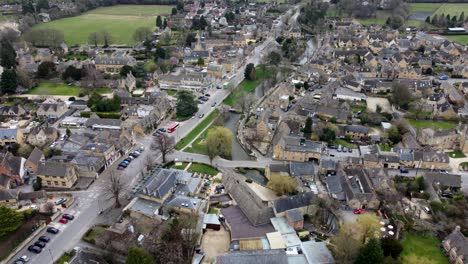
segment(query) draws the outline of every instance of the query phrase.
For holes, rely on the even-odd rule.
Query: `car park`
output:
[[[74,218],[74,216],[70,214],[63,214],[63,216],[62,217],[68,220],[73,220]]]
[[[57,200],[55,202],[56,205],[60,205],[66,202],[67,200],[67,198],[62,198],[64,197],[60,198]]]
[[[50,241],[50,238],[46,236],[40,236],[39,238],[39,242],[40,241],[47,243]]]
[[[57,228],[53,227],[48,227],[47,230],[48,233],[56,234],[60,232],[59,231]]]
[[[30,245],[28,248],[28,251],[38,254],[42,251],[42,248],[39,247],[34,245]]]
[[[62,218],[58,221],[63,224],[67,224],[68,222],[68,220],[66,218]]]
[[[33,244],[36,246],[41,247],[39,248],[44,248],[46,245],[46,243],[41,241],[37,241]]]

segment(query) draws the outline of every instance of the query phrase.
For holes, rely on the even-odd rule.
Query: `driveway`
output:
[[[213,263],[216,256],[228,251],[230,243],[230,236],[229,232],[225,230],[223,226],[220,227],[222,228],[218,231],[207,229],[203,236],[202,240],[201,247],[205,254],[205,259],[204,257],[203,263]]]
[[[382,108],[382,112],[392,113],[392,109],[390,103],[387,98],[373,97],[367,97],[367,109],[372,112],[376,112],[377,105],[378,105]]]

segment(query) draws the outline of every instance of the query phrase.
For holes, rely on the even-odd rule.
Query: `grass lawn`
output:
[[[386,21],[390,14],[387,12],[378,10],[377,12],[376,10],[376,17],[372,18],[364,19],[357,19],[362,25],[366,25],[377,24],[384,25]]]
[[[337,145],[341,145],[343,147],[350,148],[354,148],[352,149],[356,148],[356,145],[348,142],[344,140],[340,139],[337,139],[334,141],[334,145],[339,146]]]
[[[219,209],[211,207],[210,206],[208,213],[211,214],[216,214],[216,216],[219,212]]]
[[[468,12],[468,4],[458,3],[446,3],[442,5],[433,13],[437,15],[442,14],[446,15],[448,14],[451,16],[455,15],[459,16],[463,11],[465,13],[465,17]]]
[[[88,230],[82,238],[84,241],[94,244],[95,242],[95,238],[102,235],[106,230],[109,227],[106,225],[97,225]]]
[[[44,82],[33,88],[27,92],[28,94],[35,95],[47,95],[68,96],[78,96],[82,89],[79,87],[71,85],[68,85],[64,83],[54,83]]]
[[[59,264],[69,263],[72,257],[70,254],[71,253],[65,253],[54,263]]]
[[[51,28],[60,30],[64,33],[65,41],[68,45],[81,44],[87,43],[89,34],[93,32],[106,30],[111,33],[113,40],[113,44],[123,44],[132,45],[136,43],[133,39],[133,33],[139,27],[144,27],[155,28],[155,16],[160,15],[170,14],[171,10],[173,6],[157,5],[118,5],[120,6],[105,7],[99,8],[75,17],[64,18],[46,23],[37,24],[33,29],[37,29]]]
[[[252,93],[255,89],[264,79],[267,75],[267,69],[262,68],[257,66],[256,69],[256,80],[252,81],[250,80],[244,79],[239,85],[223,102],[225,104],[229,106],[233,107],[240,96],[242,91],[244,91],[248,93]]]
[[[164,90],[167,94],[171,96],[175,96],[176,95],[178,91],[176,90]]]
[[[207,153],[204,141],[203,141],[206,137],[208,129],[205,132],[200,135],[190,147],[188,147],[184,150],[185,152],[202,154],[207,155]]]
[[[434,12],[443,4],[439,3],[409,3],[410,7],[411,13],[422,12]]]
[[[454,151],[452,152],[447,152],[447,154],[448,154],[450,158],[465,158],[466,156],[463,152],[459,151]]]
[[[403,258],[403,264],[406,256],[415,255],[429,259],[437,263],[442,264],[449,263],[447,258],[439,247],[440,241],[436,237],[432,236],[418,236],[410,234],[407,234],[406,238],[402,243],[404,249],[401,255]]]
[[[179,150],[183,148],[189,143],[199,134],[200,134],[203,129],[208,126],[219,113],[219,112],[216,108],[211,114],[207,116],[185,137],[180,140],[176,145],[175,149]]]
[[[408,119],[409,124],[418,130],[420,129],[432,127],[434,126],[435,129],[439,129],[446,130],[454,128],[457,124],[456,122],[446,121],[438,121],[424,120],[420,120]]]
[[[94,90],[99,94],[109,94],[113,92],[112,89],[103,87],[104,88],[98,88]]]
[[[464,45],[468,44],[468,35],[446,35],[442,37],[444,37],[452,41],[454,41],[459,42],[459,43]]]
[[[192,164],[188,169],[189,172],[194,172],[206,174],[213,176],[217,175],[218,174],[218,170],[208,165],[199,163],[192,163]]]
[[[387,144],[379,144],[379,147],[381,151],[383,151],[387,152],[391,151],[392,146],[391,146]]]
[[[354,113],[360,111],[362,112],[366,110],[367,108],[367,106],[355,105],[353,106],[351,106],[351,108]]]

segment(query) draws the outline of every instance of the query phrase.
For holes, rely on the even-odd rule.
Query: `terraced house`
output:
[[[322,153],[325,148],[325,144],[322,142],[312,141],[301,137],[291,136],[283,136],[277,144],[275,145],[273,153],[273,158],[279,160],[296,161],[300,162],[311,161],[316,161],[320,160]]]
[[[39,164],[37,176],[41,178],[43,187],[54,188],[71,188],[76,182],[78,177],[76,169],[74,165],[67,163],[46,161]]]

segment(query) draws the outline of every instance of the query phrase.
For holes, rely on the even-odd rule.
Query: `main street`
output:
[[[141,173],[147,155],[153,155],[156,159],[161,156],[157,153],[151,152],[150,147],[152,140],[152,135],[137,138],[138,143],[136,147],[144,146],[146,149],[139,158],[135,159],[124,171],[120,171],[116,170],[117,165],[123,157],[117,161],[100,175],[88,190],[73,192],[72,193],[77,201],[69,208],[65,209],[62,213],[67,213],[75,215],[75,219],[66,224],[60,224],[55,221],[53,225],[58,227],[60,231],[57,235],[49,234],[44,231],[39,234],[27,245],[16,254],[10,261],[15,260],[23,255],[28,255],[31,259],[30,263],[45,264],[52,263],[59,258],[62,254],[71,249],[76,245],[87,230],[95,224],[101,210],[107,210],[113,206],[113,201],[106,192],[107,179],[110,173],[121,173],[121,178],[126,187],[126,193],[130,192],[132,187]],[[244,78],[244,73],[245,67],[248,63],[259,64],[263,56],[278,46],[274,38],[271,34],[259,45],[254,50],[250,56],[246,59],[246,63],[238,69],[230,80],[230,85],[238,86]],[[230,92],[228,89],[216,89],[214,88],[208,102],[199,106],[199,114],[204,113],[206,118],[215,108],[211,106],[214,102],[218,105],[227,97]],[[197,117],[192,119],[182,122],[177,130],[172,134],[177,142],[185,136],[203,120]],[[41,254],[34,254],[27,251],[27,247],[35,242],[40,235],[46,235],[52,238]],[[126,198],[127,194],[123,194],[122,199]],[[217,85],[222,85],[222,81]]]

